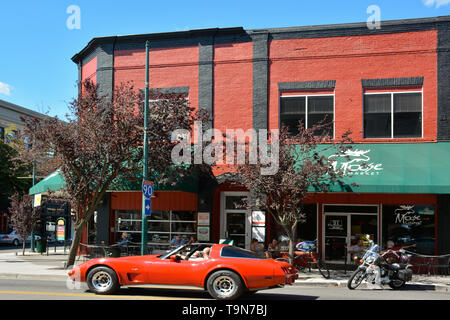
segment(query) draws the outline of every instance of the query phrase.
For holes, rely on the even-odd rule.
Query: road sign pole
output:
[[[145,45],[146,53],[146,59],[145,82],[144,121],[144,135],[143,150],[144,154],[143,169],[143,181],[148,180],[148,114],[149,92],[149,41],[146,41]],[[145,213],[145,197],[143,192],[142,199],[142,211],[141,232],[142,230],[141,239],[141,255],[147,255],[147,242],[148,236],[147,232],[148,228],[147,223],[147,217]]]
[[[32,226],[31,233],[31,237],[30,250],[31,252],[35,252],[35,239],[34,226]],[[36,177],[35,170],[36,172],[36,166],[35,161],[33,161],[32,174],[32,183],[33,187],[35,185]],[[31,201],[33,201],[32,205],[33,205],[32,211],[34,208],[34,200]]]

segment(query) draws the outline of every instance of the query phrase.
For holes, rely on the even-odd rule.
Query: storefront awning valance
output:
[[[49,191],[57,191],[61,190],[65,188],[65,180],[63,176],[60,172],[60,170],[57,170],[49,175],[31,188],[30,187],[29,193],[30,195],[48,192]]]
[[[450,142],[440,142],[438,143],[407,143],[353,144],[353,148],[348,153],[349,159],[343,157],[335,157],[335,166],[344,170],[349,174],[339,183],[332,186],[330,191],[337,192],[378,193],[417,193],[450,194]],[[357,183],[359,187],[353,187],[351,183]]]

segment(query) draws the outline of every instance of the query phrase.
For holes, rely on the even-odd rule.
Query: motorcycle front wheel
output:
[[[356,289],[359,286],[366,276],[366,273],[364,269],[360,269],[358,268],[351,276],[348,281],[347,285],[350,290]]]

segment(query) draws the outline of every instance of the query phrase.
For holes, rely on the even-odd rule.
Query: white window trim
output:
[[[333,125],[333,138],[332,136],[333,140],[335,136],[335,101],[336,101],[335,96],[335,91],[332,92],[334,93],[324,94],[318,94],[290,95],[284,95],[280,94],[279,97],[279,126],[281,129],[281,98],[286,98],[305,97],[305,128],[308,129],[308,98],[311,97],[333,97],[333,117],[332,121]]]
[[[363,139],[369,140],[390,139],[423,139],[424,135],[424,117],[423,106],[424,108],[423,99],[423,89],[419,91],[397,91],[375,92],[363,92]],[[421,137],[394,137],[394,94],[406,94],[408,93],[420,93],[421,95]],[[365,128],[364,127],[364,96],[369,95],[383,95],[391,94],[391,137],[379,138],[368,138],[364,137]]]

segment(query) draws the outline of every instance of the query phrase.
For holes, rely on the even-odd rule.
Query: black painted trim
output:
[[[209,128],[213,128],[214,111],[214,107],[213,103],[214,99],[214,44],[215,40],[213,35],[206,37],[201,38],[198,43],[199,49],[199,62],[198,60],[199,67],[198,82],[199,89],[198,96],[198,106],[203,109],[207,111],[211,120],[209,124]]]
[[[253,45],[253,127],[255,130],[266,129],[268,128],[268,74],[269,70],[268,63],[268,33],[264,32],[262,33],[252,35]]]
[[[152,90],[157,91],[162,94],[189,94],[189,86],[182,86],[178,87],[167,87],[154,88],[152,87],[148,89]],[[142,88],[139,90],[142,92],[146,89]]]
[[[437,141],[450,141],[450,23],[438,23],[438,29],[437,70]]]
[[[448,231],[448,227],[450,224],[450,194],[437,194],[437,206],[436,210],[437,222],[438,220],[437,226],[438,230],[437,231],[436,238],[438,250],[438,255],[450,254],[450,234]]]
[[[442,16],[428,18],[395,20],[381,21],[381,29],[368,29],[366,22],[358,23],[332,24],[324,25],[296,27],[245,30],[241,27],[229,28],[215,28],[163,33],[116,36],[93,38],[86,47],[72,57],[72,59],[75,63],[80,60],[84,60],[86,56],[102,44],[117,41],[117,48],[121,50],[135,48],[142,48],[146,40],[151,41],[156,47],[190,46],[194,46],[198,44],[198,39],[200,38],[213,36],[217,38],[216,43],[227,43],[237,41],[239,42],[250,41],[254,34],[268,33],[270,40],[309,38],[336,37],[363,35],[384,34],[406,32],[436,30],[440,24],[450,22],[450,16]]]
[[[278,83],[278,86],[279,90],[306,90],[327,89],[334,89],[336,84],[336,80],[327,80],[323,81],[312,81],[290,82],[282,82]]]
[[[113,66],[114,60],[114,43],[107,43],[100,46],[97,51],[97,82],[98,86],[99,94],[108,96],[112,97],[113,92],[114,70]]]
[[[407,77],[403,78],[396,78],[374,79],[361,79],[362,86],[365,88],[378,87],[384,87],[407,86],[422,86],[424,81],[424,77]]]

